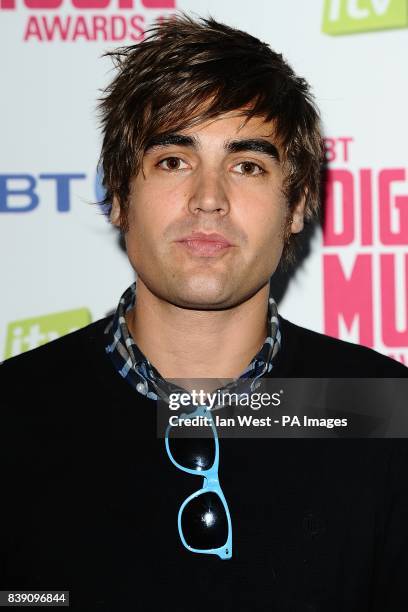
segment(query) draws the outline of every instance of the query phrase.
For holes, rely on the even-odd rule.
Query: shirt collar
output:
[[[106,351],[109,355],[117,372],[124,378],[140,393],[151,399],[156,400],[167,395],[178,388],[164,379],[141,351],[132,337],[126,322],[125,315],[134,306],[136,298],[136,281],[125,291],[121,297],[113,319],[105,329],[106,341]],[[226,387],[237,388],[241,379],[252,379],[251,387],[253,390],[256,380],[272,370],[274,359],[281,346],[281,337],[277,307],[276,303],[273,298],[269,296],[268,309],[268,334],[261,348],[238,378]]]

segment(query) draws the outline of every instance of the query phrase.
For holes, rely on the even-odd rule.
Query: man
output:
[[[210,453],[218,446],[220,455],[205,464],[208,443],[201,448],[203,463],[176,454],[177,446],[157,435],[156,402],[177,387],[168,379],[228,379],[236,383],[277,378],[340,377],[407,377],[406,368],[370,350],[305,330],[280,317],[268,287],[279,262],[294,260],[294,238],[317,212],[321,154],[318,114],[305,81],[296,76],[280,55],[252,36],[209,19],[195,21],[184,15],[156,27],[142,43],[113,53],[119,70],[101,102],[104,137],[101,159],[111,222],[121,228],[137,282],[122,295],[115,315],[1,365],[2,406],[1,411],[2,455],[1,589],[69,590],[74,610],[168,610],[385,611],[407,610],[407,450],[405,440],[232,439],[213,437]],[[206,488],[200,497],[190,497],[203,481]],[[211,505],[205,511],[196,504],[210,497]]]

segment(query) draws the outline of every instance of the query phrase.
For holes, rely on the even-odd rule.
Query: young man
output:
[[[280,55],[254,37],[211,20],[196,21],[184,16],[159,25],[142,43],[114,53],[119,70],[101,102],[104,137],[101,160],[111,221],[122,229],[137,282],[122,295],[115,315],[1,365],[2,499],[0,531],[0,587],[4,590],[69,590],[74,610],[186,610],[361,611],[393,612],[407,609],[408,534],[407,451],[405,440],[219,439],[218,482],[215,455],[205,464],[208,442],[192,458],[177,456],[156,432],[156,400],[174,389],[169,379],[256,379],[324,377],[407,377],[407,369],[376,352],[303,329],[280,317],[269,293],[269,282],[280,261],[293,259],[295,237],[317,212],[322,148],[318,116],[305,81],[296,76]],[[201,484],[204,468],[214,490],[183,504]],[[224,548],[224,557],[207,551]]]

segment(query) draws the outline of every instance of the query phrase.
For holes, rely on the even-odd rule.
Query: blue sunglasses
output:
[[[180,415],[178,420],[180,424],[185,418],[200,417],[207,417],[213,433],[212,438],[171,438],[171,431],[173,427],[169,424],[166,430],[165,443],[167,454],[174,465],[179,469],[189,474],[203,477],[202,487],[185,499],[181,505],[178,514],[178,530],[183,545],[191,552],[217,555],[223,560],[232,558],[232,528],[229,508],[219,482],[218,472],[219,462],[219,442],[216,428],[210,410],[205,406],[199,406],[193,413]]]

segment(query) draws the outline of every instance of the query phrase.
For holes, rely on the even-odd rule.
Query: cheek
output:
[[[239,224],[244,228],[248,235],[250,241],[259,248],[263,246],[269,249],[275,244],[279,246],[280,241],[283,241],[284,234],[287,221],[287,208],[285,200],[281,197],[257,197],[253,196],[251,199],[241,203],[239,216],[240,216]]]
[[[177,218],[177,203],[181,198],[175,198],[174,193],[170,193],[163,190],[159,191],[145,189],[134,195],[130,203],[128,217],[129,230],[128,232],[127,241],[132,248],[143,254],[156,250],[160,250],[160,246],[163,242],[166,230]]]

